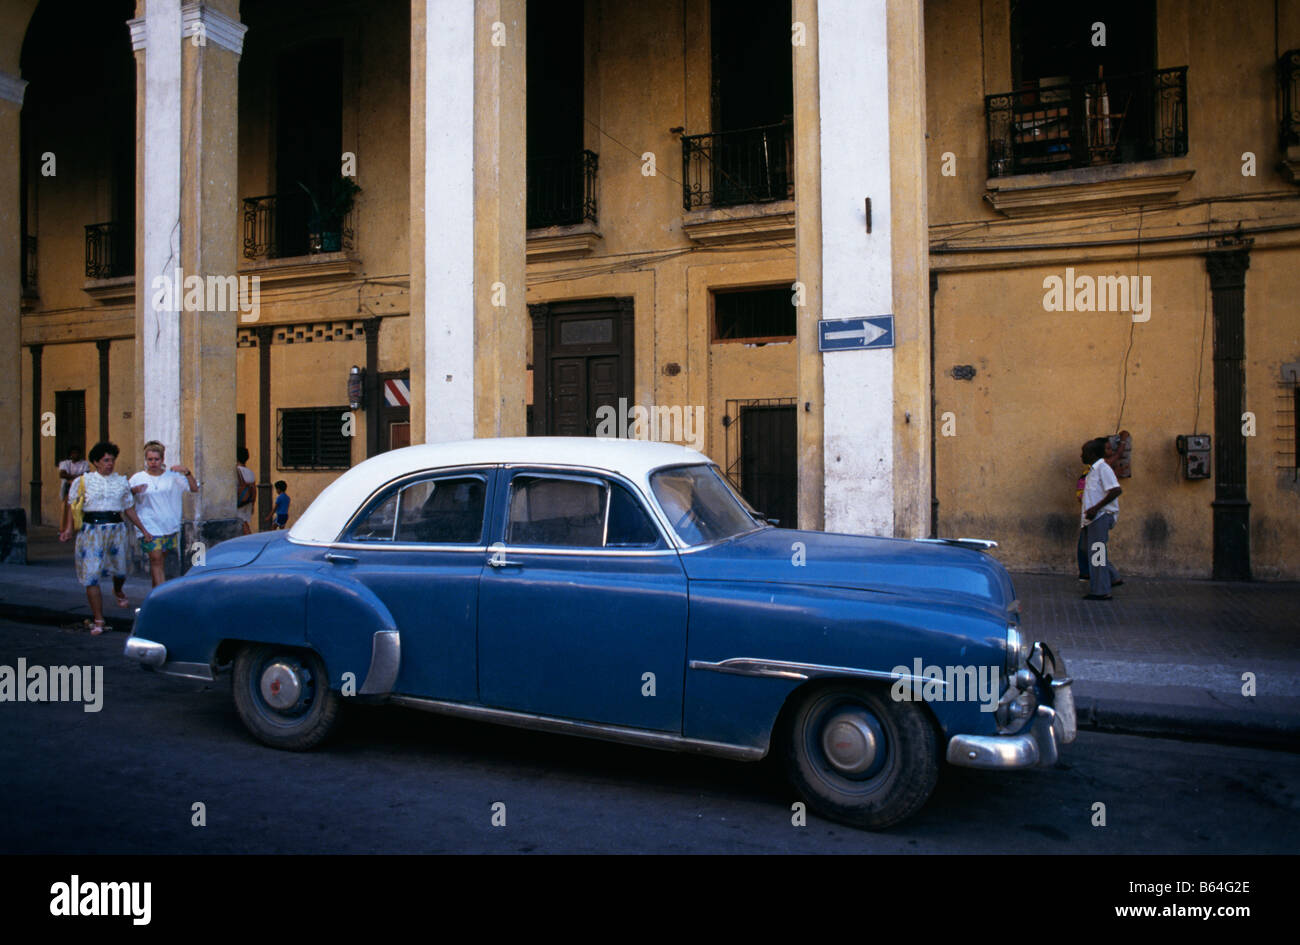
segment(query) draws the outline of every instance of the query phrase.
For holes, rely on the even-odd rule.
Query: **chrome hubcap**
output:
[[[837,713],[829,719],[823,729],[822,738],[822,749],[825,757],[836,770],[846,775],[856,775],[867,771],[875,761],[879,750],[880,738],[865,712],[858,709],[848,709]]]
[[[302,693],[303,683],[298,667],[279,661],[267,665],[263,670],[260,681],[260,689],[263,700],[272,708],[278,710],[288,710],[297,704]]]

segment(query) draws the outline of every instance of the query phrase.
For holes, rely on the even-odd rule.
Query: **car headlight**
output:
[[[1029,653],[1029,649],[1017,624],[1007,624],[1005,649],[1004,674],[1010,680],[1018,670],[1025,666]]]

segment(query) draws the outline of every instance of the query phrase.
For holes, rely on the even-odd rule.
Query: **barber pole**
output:
[[[386,403],[393,407],[409,407],[409,389],[406,381],[399,379],[387,379],[384,383],[384,392]]]

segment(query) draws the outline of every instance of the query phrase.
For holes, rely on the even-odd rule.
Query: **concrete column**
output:
[[[826,319],[893,313],[892,203],[889,133],[891,125],[886,0],[817,0],[820,194],[819,199],[821,254],[821,317]],[[825,528],[831,531],[891,535],[894,529],[893,351],[887,349],[829,352],[821,356],[824,390],[823,439]],[[868,198],[871,206],[870,234],[866,208]]]
[[[140,221],[137,279],[138,440],[158,439],[168,446],[168,462],[190,465],[203,486],[186,521],[185,546],[197,538],[209,544],[240,533],[235,514],[235,333],[237,320],[254,321],[259,313],[247,305],[257,294],[237,279],[237,110],[238,64],[245,27],[238,22],[236,0],[182,3],[178,0],[143,0],[144,16],[130,22],[144,100],[138,118],[143,152],[136,177]]]
[[[525,0],[412,0],[411,181],[412,318],[411,327],[412,440],[428,442],[525,433],[525,290]]]
[[[793,71],[796,222],[795,226],[797,281],[804,289],[804,305],[798,308],[797,351],[798,528],[817,530],[824,528],[823,457],[823,392],[822,357],[818,350],[818,320],[822,311],[820,118],[817,25],[817,0],[793,0],[793,22],[803,26],[803,44],[793,46]]]
[[[26,514],[22,507],[21,422],[21,372],[18,368],[21,339],[20,305],[22,256],[20,243],[19,196],[20,167],[19,118],[26,82],[16,75],[0,72],[0,349],[9,353],[11,369],[0,376],[0,562],[26,563]]]
[[[929,258],[923,4],[910,0],[889,0],[887,15],[890,118],[892,309],[894,314],[893,395],[894,466],[893,471],[893,536],[916,538],[930,536],[932,461],[932,414],[930,304],[931,294]]]
[[[156,439],[167,445],[170,459],[180,447],[180,364],[179,313],[182,301],[174,291],[155,300],[152,284],[155,278],[171,280],[180,266],[181,220],[181,23],[180,0],[141,0],[136,9],[143,14],[128,23],[137,62],[137,141],[136,352],[136,443]]]

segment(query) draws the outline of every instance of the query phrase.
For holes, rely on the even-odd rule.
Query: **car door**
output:
[[[485,511],[489,504],[495,471],[488,467],[424,472],[389,485],[365,506],[345,531],[342,542],[335,545],[330,559],[339,571],[367,587],[387,606],[400,631],[401,665],[394,692],[469,703],[477,700],[477,654],[476,623],[479,584],[485,556]]]
[[[633,486],[614,477],[551,469],[506,467],[501,472],[499,508],[479,594],[478,621],[480,699],[484,704],[549,716],[680,733],[687,618],[687,590],[684,570]]]

